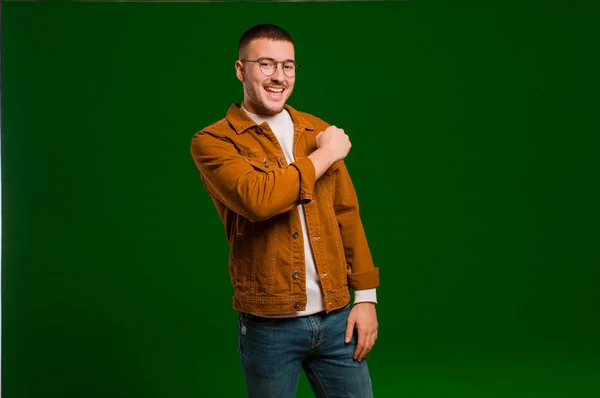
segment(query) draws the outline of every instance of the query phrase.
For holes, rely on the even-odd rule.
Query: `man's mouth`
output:
[[[276,94],[280,94],[285,90],[283,89],[285,88],[281,87],[266,86],[264,87],[266,91],[272,93]]]

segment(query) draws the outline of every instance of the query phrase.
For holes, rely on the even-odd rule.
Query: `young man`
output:
[[[236,76],[243,84],[243,103],[233,103],[224,118],[196,133],[192,138],[191,152],[202,181],[222,220],[230,246],[229,271],[234,290],[233,307],[239,311],[238,334],[238,351],[241,357],[249,398],[295,398],[300,372],[304,370],[317,397],[372,397],[371,381],[365,357],[375,343],[378,329],[375,288],[379,286],[379,270],[374,266],[359,214],[357,196],[343,160],[352,146],[344,131],[312,115],[295,110],[286,103],[294,88],[297,69],[292,38],[287,32],[277,26],[265,24],[253,27],[242,35],[239,45],[239,58],[235,63]],[[354,291],[355,300],[352,306],[349,288]]]

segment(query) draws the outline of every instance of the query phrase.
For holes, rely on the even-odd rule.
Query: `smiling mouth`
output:
[[[284,90],[284,88],[280,87],[275,87],[265,86],[264,88],[267,92],[275,94],[282,94]]]

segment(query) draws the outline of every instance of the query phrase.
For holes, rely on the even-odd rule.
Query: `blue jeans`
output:
[[[295,318],[265,318],[242,312],[239,314],[238,331],[238,351],[241,357],[247,390],[248,398],[295,398],[301,369],[303,369],[317,398],[339,398],[344,397],[373,398],[372,387],[366,359],[359,362],[353,359],[353,355],[357,342],[357,333],[355,329],[350,343],[344,343],[347,320],[352,304],[348,304],[345,308],[327,314],[323,313]]]

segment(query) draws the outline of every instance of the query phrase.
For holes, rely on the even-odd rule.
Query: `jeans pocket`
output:
[[[345,311],[351,309],[352,305],[352,300],[350,300],[345,306],[340,309],[340,311]]]

